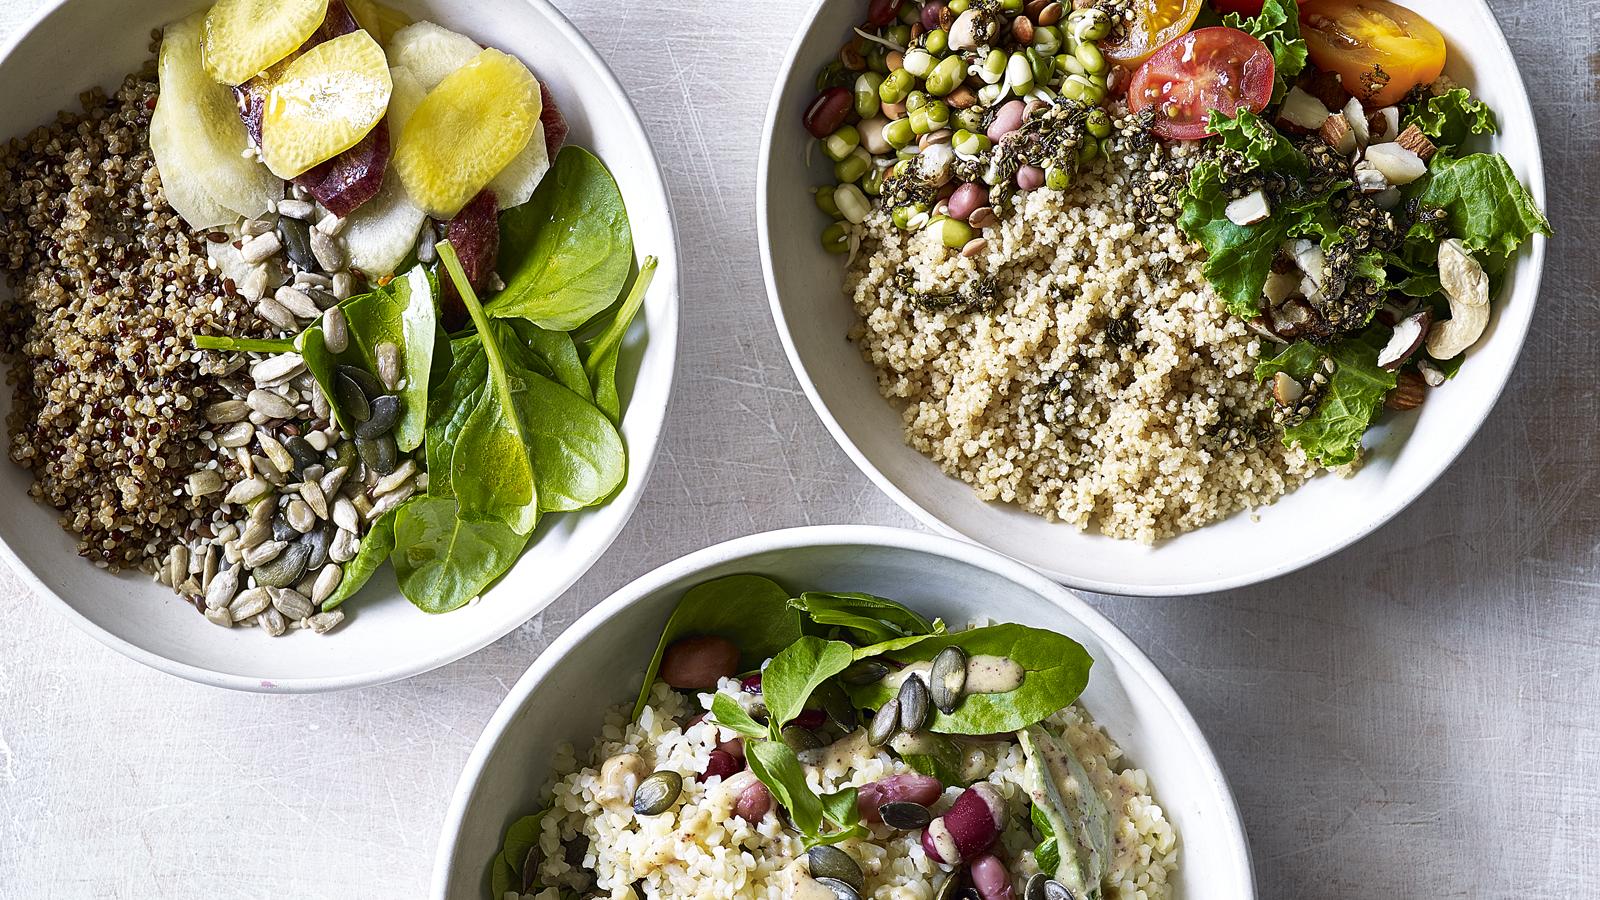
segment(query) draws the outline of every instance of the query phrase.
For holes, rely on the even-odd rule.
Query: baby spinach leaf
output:
[[[545,810],[517,820],[508,828],[504,840],[502,854],[514,873],[519,876],[523,875],[523,867],[530,849],[538,843],[542,821],[549,810]]]
[[[712,635],[728,639],[741,649],[741,666],[751,671],[801,637],[798,618],[788,607],[789,592],[771,580],[760,576],[740,574],[718,578],[687,590],[668,620],[646,672],[633,715],[637,717],[647,703],[650,688],[656,678],[664,652],[670,644],[682,637]]]
[[[336,608],[360,591],[375,572],[391,554],[395,545],[394,522],[401,508],[414,501],[408,500],[379,518],[362,538],[357,556],[344,565],[343,578],[335,592],[322,604],[321,611],[329,611]]]
[[[775,741],[753,741],[746,744],[747,759],[753,773],[769,788],[775,799],[787,809],[796,827],[805,835],[812,836],[820,833],[824,815],[824,804],[807,783],[804,771],[794,751],[785,744]]]
[[[508,284],[488,308],[490,316],[522,318],[548,329],[571,332],[614,303],[622,290],[633,262],[632,235],[623,198],[613,178],[596,156],[570,145],[563,149],[528,203],[505,212],[501,217],[501,245],[497,268]]]
[[[734,698],[724,693],[718,693],[713,699],[711,711],[713,720],[721,727],[734,731],[745,738],[764,739],[769,736],[768,728],[755,720]]]
[[[620,423],[620,403],[616,383],[616,373],[623,338],[640,309],[658,266],[654,256],[646,258],[629,294],[604,331],[586,345],[584,371],[596,404],[615,422]]]
[[[1016,731],[1038,722],[1077,699],[1086,685],[1093,660],[1077,641],[1054,632],[1016,624],[1003,624],[927,637],[910,647],[885,651],[880,655],[903,664],[930,661],[947,646],[959,646],[968,656],[991,655],[1008,658],[1023,668],[1025,675],[1022,684],[1010,692],[990,694],[973,693],[966,696],[952,715],[934,709],[927,730],[940,734],[991,734]],[[876,709],[895,695],[889,681],[849,689],[853,701],[862,709]],[[863,648],[857,656],[873,648]]]
[[[396,547],[392,560],[403,595],[424,612],[441,613],[459,608],[478,595],[511,567],[528,543],[528,537],[498,523],[466,521],[459,516],[455,500],[420,496],[397,508],[394,529]]]
[[[827,641],[810,635],[801,637],[775,655],[762,673],[762,693],[769,712],[769,720],[773,735],[802,712],[806,702],[817,688],[850,665],[853,660],[853,646],[840,641]]]
[[[441,446],[429,451],[430,475],[443,469],[449,477],[440,486],[439,497],[447,489],[459,504],[461,517],[469,521],[501,524],[521,535],[532,533],[540,513],[538,489],[523,416],[527,380],[514,376],[500,342],[469,283],[453,247],[446,241],[438,245],[439,255],[478,330],[476,355],[465,341],[452,344],[457,356],[448,380],[465,366],[462,379],[447,396],[467,387],[463,407],[445,411],[447,424],[433,429]],[[467,374],[475,375],[482,367],[485,389],[479,390]],[[436,396],[432,412],[441,412]]]
[[[806,621],[822,627],[818,629],[807,628],[807,633],[824,634],[833,627],[847,628],[862,644],[878,643],[900,637],[929,634],[935,632],[935,625],[920,614],[893,600],[860,593],[807,592],[790,601],[790,605],[802,613]]]
[[[523,356],[523,361],[535,370],[588,400],[592,400],[592,390],[575,342],[570,334],[541,328],[527,321],[514,319],[498,322],[502,327],[502,342],[515,339],[526,352]],[[510,330],[511,336],[505,335],[503,330]]]
[[[1290,345],[1277,356],[1256,365],[1256,378],[1263,381],[1283,371],[1304,385],[1323,368],[1325,358],[1332,358],[1337,366],[1327,385],[1325,394],[1310,417],[1298,424],[1285,428],[1283,438],[1285,445],[1298,445],[1312,458],[1326,466],[1344,465],[1354,461],[1360,453],[1362,437],[1381,407],[1386,395],[1396,384],[1396,374],[1377,366],[1377,356],[1389,339],[1384,326],[1375,326],[1360,335],[1344,339],[1326,348],[1303,341]]]
[[[491,885],[491,897],[495,900],[503,900],[507,893],[515,889],[520,889],[520,884],[516,880],[516,874],[502,853],[496,855],[492,863],[490,875]]]
[[[611,420],[585,397],[521,365],[512,353],[510,367],[520,382],[518,402],[522,404],[523,436],[538,488],[538,504],[541,511],[569,511],[593,506],[612,494],[626,478],[626,452],[620,435]]]

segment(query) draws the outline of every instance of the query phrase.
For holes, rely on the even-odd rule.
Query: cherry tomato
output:
[[[1151,56],[1157,49],[1186,32],[1192,27],[1204,4],[1204,0],[1133,0],[1135,18],[1126,28],[1121,40],[1115,43],[1103,42],[1100,48],[1107,59],[1124,66],[1135,67]]]
[[[1212,0],[1214,6],[1219,13],[1236,13],[1248,17],[1254,17],[1260,15],[1264,4],[1264,0]]]
[[[1424,17],[1387,0],[1306,0],[1299,9],[1302,31],[1311,59],[1318,68],[1340,74],[1344,89],[1362,100],[1368,107],[1387,107],[1400,101],[1414,86],[1433,82],[1442,72],[1446,58],[1446,44],[1440,32]]]
[[[1275,65],[1268,47],[1248,33],[1228,27],[1210,27],[1191,32],[1163,46],[1133,74],[1127,93],[1130,110],[1136,113],[1152,107],[1156,112],[1153,130],[1162,137],[1175,140],[1194,140],[1212,135],[1207,122],[1213,109],[1234,116],[1241,107],[1259,113],[1269,102],[1274,86]]]

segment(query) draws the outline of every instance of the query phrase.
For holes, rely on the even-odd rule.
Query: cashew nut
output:
[[[1452,359],[1476,343],[1486,329],[1490,315],[1488,274],[1458,239],[1449,239],[1440,244],[1438,258],[1441,284],[1450,305],[1451,319],[1434,324],[1428,335],[1426,346],[1428,354],[1439,361]]]

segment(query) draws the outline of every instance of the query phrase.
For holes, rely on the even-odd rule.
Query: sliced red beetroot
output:
[[[293,180],[332,213],[343,218],[373,198],[381,190],[391,152],[390,135],[386,120],[382,120],[357,146],[297,177]]]
[[[460,259],[463,270],[473,290],[481,296],[492,278],[499,249],[500,235],[498,219],[498,200],[492,191],[484,190],[471,200],[445,227],[445,234]],[[441,283],[441,312],[448,331],[454,331],[464,326],[469,318],[464,302],[450,278],[442,278]]]
[[[540,80],[542,109],[541,120],[544,127],[547,152],[549,158],[553,161],[569,134],[569,127],[546,83]]]

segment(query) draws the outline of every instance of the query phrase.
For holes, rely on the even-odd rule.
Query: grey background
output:
[[[853,522],[912,525],[837,449],[801,395],[778,345],[761,284],[753,218],[754,163],[770,84],[807,3],[686,0],[669,5],[557,0],[617,70],[652,130],[672,191],[682,236],[684,316],[680,375],[661,458],[637,515],[609,555],[544,615],[475,657],[399,685],[331,696],[268,699],[197,687],[137,666],[78,632],[0,566],[0,899],[419,897],[428,882],[439,824],[462,764],[492,709],[545,644],[588,607],[645,570],[715,541],[788,525]],[[1253,842],[1263,898],[1434,897],[1571,897],[1600,895],[1600,729],[1600,508],[1592,463],[1600,411],[1593,323],[1600,272],[1600,179],[1594,174],[1600,5],[1586,0],[1492,0],[1524,70],[1542,128],[1557,236],[1530,345],[1501,405],[1458,464],[1406,514],[1355,547],[1298,575],[1223,595],[1166,601],[1092,597],[1168,674],[1205,729],[1232,780]],[[0,0],[0,35],[15,29],[43,0]]]

